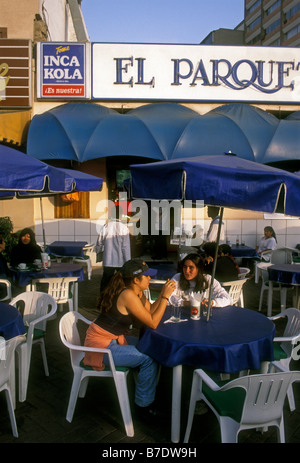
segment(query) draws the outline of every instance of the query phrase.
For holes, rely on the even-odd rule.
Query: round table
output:
[[[295,307],[298,307],[299,301],[300,272],[300,265],[296,264],[285,264],[273,265],[271,264],[268,268],[269,280],[268,303],[268,316],[271,316],[272,310],[273,283],[274,282],[284,286],[281,286],[281,290],[285,292],[284,298],[286,301],[286,296],[287,286],[284,285],[290,285],[295,286],[295,294],[293,303]],[[284,306],[282,309],[286,308]]]
[[[19,311],[14,307],[6,303],[0,302],[0,336],[7,340],[17,336],[22,335],[26,332],[22,317]]]
[[[273,340],[275,333],[275,324],[263,315],[253,310],[232,306],[221,308],[214,308],[210,320],[201,319],[197,321],[190,319],[187,311],[183,311],[182,319],[188,319],[179,323],[163,323],[171,315],[168,308],[156,331],[147,327],[137,346],[140,351],[147,354],[163,365],[173,368],[172,415],[172,442],[179,442],[180,432],[180,409],[181,399],[182,365],[190,365],[195,367],[222,373],[233,373],[250,369],[260,369],[262,362],[273,360]]]
[[[11,268],[13,279],[14,282],[20,286],[26,286],[31,283],[31,281],[35,279],[46,278],[53,278],[73,276],[78,277],[78,281],[84,281],[84,273],[83,269],[80,265],[71,263],[62,263],[52,262],[50,268],[44,269],[21,270],[16,268]]]

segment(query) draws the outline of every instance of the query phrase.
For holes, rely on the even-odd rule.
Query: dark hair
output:
[[[216,246],[217,246],[216,242],[206,242],[202,247],[206,255],[214,258],[215,256]]]
[[[202,257],[198,254],[193,253],[188,255],[184,257],[179,264],[179,269],[181,274],[180,276],[179,285],[180,289],[184,290],[188,290],[190,287],[190,283],[185,278],[183,274],[183,267],[186,261],[190,260],[194,263],[198,270],[198,274],[195,280],[196,283],[195,288],[196,292],[204,290],[208,288],[208,283],[205,277],[204,272],[204,262]]]
[[[227,244],[222,244],[219,246],[219,250],[220,254],[222,251],[225,255],[226,254],[232,255],[232,251],[231,247]]]
[[[20,232],[19,237],[19,242],[21,242],[21,238],[27,234],[29,234],[30,238],[30,243],[36,245],[36,240],[34,232],[29,228],[25,228]]]
[[[112,307],[114,302],[120,294],[123,289],[129,287],[133,282],[135,278],[141,279],[142,275],[137,276],[128,278],[123,278],[121,271],[117,271],[113,275],[108,284],[103,291],[101,291],[98,301],[97,308],[100,312],[104,313],[109,311]]]
[[[264,231],[268,231],[272,233],[272,237],[274,237],[277,243],[277,239],[276,234],[274,230],[271,226],[266,226],[264,229]]]

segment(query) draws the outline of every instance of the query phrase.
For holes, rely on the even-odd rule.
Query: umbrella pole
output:
[[[223,219],[224,208],[222,207],[220,212],[218,228],[217,236],[215,253],[212,271],[211,277],[211,281],[209,293],[208,310],[207,317],[207,321],[209,321],[211,310],[212,295],[214,279],[216,268],[218,254],[218,250],[221,232],[222,223]]]
[[[42,224],[43,238],[44,248],[43,250],[45,253],[46,249],[46,245],[45,230],[44,223],[43,210],[42,197],[40,197],[40,206],[41,216]]]

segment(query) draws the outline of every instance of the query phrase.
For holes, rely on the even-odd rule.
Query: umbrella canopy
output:
[[[12,148],[0,144],[0,190],[10,191],[16,193],[17,191],[38,192],[45,192],[54,193],[69,192],[73,190],[74,179],[65,172],[48,165]]]
[[[48,165],[23,153],[8,147],[0,145],[0,199],[9,199],[15,196],[21,198],[40,197],[77,191],[100,191],[102,187],[103,181],[101,178],[80,172],[75,170],[56,168]],[[40,199],[42,223],[43,223],[43,232],[44,246],[46,246],[45,234],[43,216],[42,199]]]
[[[12,148],[0,145],[0,197],[23,196],[40,196],[65,193],[69,193],[75,191],[97,191],[101,190],[103,181],[101,178],[70,169],[55,168],[43,162],[29,156]]]
[[[300,194],[300,177],[281,170],[239,158],[234,155],[225,155],[221,156],[202,156],[193,158],[173,160],[142,165],[131,165],[132,197],[142,199],[163,199],[176,200],[184,199],[192,201],[203,200],[206,204],[221,206],[216,248],[212,274],[212,283],[215,275],[217,257],[224,207],[231,207],[266,212],[275,212],[281,192],[284,192],[284,212],[289,215],[300,216],[300,204],[296,199]],[[212,287],[211,282],[207,320],[209,320],[211,311]]]
[[[233,155],[203,156],[165,161],[147,164],[131,165],[131,193],[133,198],[148,199],[184,199],[192,201],[202,200],[207,204],[272,213],[276,211],[281,190],[285,193],[284,212],[289,215],[300,216],[300,203],[294,199],[300,196],[300,178],[294,174],[275,168],[243,159]]]

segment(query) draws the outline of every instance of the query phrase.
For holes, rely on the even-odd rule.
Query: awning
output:
[[[293,117],[282,120],[256,107],[246,104],[231,104],[221,106],[203,115],[181,105],[173,103],[161,103],[145,105],[121,114],[114,110],[92,103],[69,103],[57,107],[43,114],[34,116],[29,129],[26,153],[41,160],[52,160],[63,159],[81,162],[104,157],[117,156],[137,156],[155,160],[163,160],[206,155],[219,155],[231,151],[239,157],[261,163],[275,163],[300,159],[300,118],[295,112]]]

